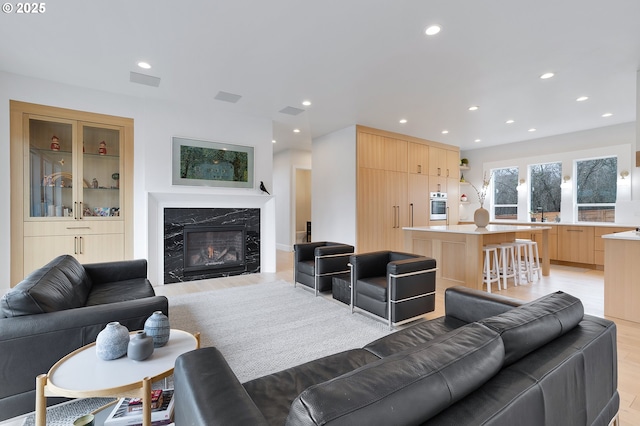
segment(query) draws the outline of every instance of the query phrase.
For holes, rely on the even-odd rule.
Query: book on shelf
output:
[[[106,426],[133,426],[142,425],[142,415],[143,415],[141,402],[136,398],[121,398],[110,413],[104,424]],[[152,426],[159,426],[168,425],[173,422],[173,411],[174,407],[173,390],[162,390],[162,392],[152,391],[150,397],[160,401],[157,408],[152,408],[151,415],[151,422]]]

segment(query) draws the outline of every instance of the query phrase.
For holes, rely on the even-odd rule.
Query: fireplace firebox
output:
[[[206,226],[197,225],[193,226],[184,226],[183,231],[184,263],[183,270],[185,275],[199,274],[205,271],[242,271],[246,269],[245,251],[246,227],[242,226]]]

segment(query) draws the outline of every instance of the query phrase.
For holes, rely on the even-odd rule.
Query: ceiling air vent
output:
[[[287,106],[278,112],[290,115],[295,116],[305,111],[304,109],[297,108],[289,106]]]
[[[137,83],[154,87],[159,87],[160,82],[160,78],[134,72],[130,72],[130,82]]]
[[[242,96],[240,95],[235,94],[222,91],[219,91],[217,95],[214,98],[214,99],[226,102],[235,103],[239,101],[240,100]]]

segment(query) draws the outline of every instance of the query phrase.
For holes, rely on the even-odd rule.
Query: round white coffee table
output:
[[[151,391],[151,383],[172,375],[176,358],[183,353],[199,348],[199,333],[193,334],[181,330],[171,329],[169,341],[164,347],[155,348],[152,355],[144,361],[134,361],[125,356],[116,360],[104,361],[96,356],[95,343],[87,345],[69,354],[56,363],[47,374],[39,375],[36,379],[36,426],[46,426],[46,396],[60,396],[74,398],[97,397],[137,397],[143,400],[143,426],[151,426],[151,408],[149,398]]]

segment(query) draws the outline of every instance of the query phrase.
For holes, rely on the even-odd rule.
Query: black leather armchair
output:
[[[354,253],[354,246],[340,243],[322,241],[324,242],[317,242],[294,244],[294,286],[299,283],[314,289],[316,297],[319,292],[332,290],[332,279],[334,275],[343,274],[349,272],[348,264],[350,255]]]
[[[387,320],[390,330],[394,324],[410,321],[435,309],[435,287],[436,265],[435,259],[413,254],[389,251],[380,251],[350,256],[351,274],[351,309],[353,314],[355,307]]]

